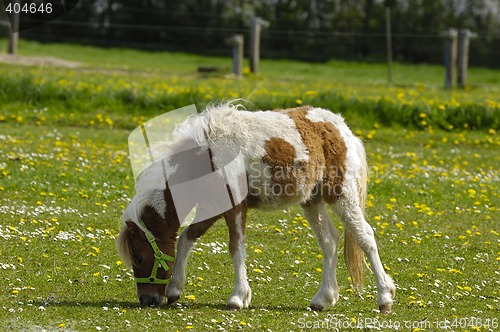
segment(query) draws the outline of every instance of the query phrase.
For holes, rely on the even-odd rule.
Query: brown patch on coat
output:
[[[302,107],[280,110],[275,110],[287,114],[294,121],[304,143],[308,150],[310,158],[307,165],[308,173],[312,173],[313,176],[305,176],[309,186],[314,186],[318,180],[316,176],[322,174],[321,183],[321,193],[325,200],[330,204],[335,202],[341,194],[342,185],[344,180],[347,148],[343,139],[335,125],[329,122],[313,122],[306,117],[308,112],[313,108],[310,106],[302,106]]]
[[[294,147],[289,143],[281,138],[275,137],[266,141],[264,148],[267,154],[263,158],[263,162],[272,167],[287,167],[291,166],[294,161],[296,156],[296,152]]]
[[[274,196],[291,197],[295,197],[297,193],[298,183],[298,170],[300,167],[299,163],[295,163],[296,154],[295,147],[282,138],[274,137],[266,141],[265,146],[266,155],[261,160],[270,167],[271,173],[271,181],[269,190]]]

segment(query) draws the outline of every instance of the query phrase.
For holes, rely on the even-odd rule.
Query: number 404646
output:
[[[6,12],[18,14],[19,13],[29,13],[33,14],[38,13],[48,13],[48,14],[52,13],[52,4],[50,3],[25,3],[22,5],[19,3],[9,3],[6,8]]]

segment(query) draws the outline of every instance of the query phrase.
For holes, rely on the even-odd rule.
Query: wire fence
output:
[[[151,50],[171,50],[192,52],[209,55],[228,55],[230,47],[224,41],[233,34],[243,34],[247,40],[251,29],[246,27],[198,26],[186,26],[162,24],[140,24],[118,23],[95,19],[83,21],[62,18],[47,22],[38,22],[34,18],[30,23],[38,26],[20,32],[21,38],[33,39],[42,42],[68,42],[110,47],[127,47]],[[316,31],[293,29],[288,30],[272,27],[262,30],[261,45],[261,57],[266,58],[289,58],[308,61],[324,61],[332,59],[371,61],[383,61],[386,56],[386,33],[378,31],[369,32],[347,31]],[[423,63],[442,63],[444,41],[439,31],[428,30],[421,32],[392,32],[392,39],[394,59],[397,61]],[[500,67],[500,33],[477,34],[479,36],[471,42],[469,59],[471,66],[479,66]],[[4,28],[4,36],[9,28]],[[3,25],[7,25],[5,19]]]

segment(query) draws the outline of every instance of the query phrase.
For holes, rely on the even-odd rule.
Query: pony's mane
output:
[[[243,105],[235,103],[242,100],[238,99],[232,101],[221,103],[213,103],[208,105],[204,111],[198,114],[192,114],[175,129],[173,135],[174,139],[173,143],[187,139],[192,139],[200,145],[206,144],[207,140],[210,141],[213,135],[213,129],[218,127],[219,124],[224,122],[224,119],[231,117],[234,113],[245,109]]]
[[[128,236],[129,230],[126,224],[124,224],[118,235],[116,242],[116,246],[118,254],[121,259],[123,263],[126,267],[130,268],[132,267],[132,263],[131,252],[130,250]]]
[[[158,158],[162,160],[153,163],[143,170],[136,180],[136,193],[121,217],[123,221],[132,221],[142,229],[142,227],[138,222],[143,211],[147,205],[152,207],[159,214],[164,217],[167,207],[164,198],[163,192],[166,188],[166,176],[175,171],[175,167],[170,166],[168,162],[170,156],[178,152],[186,149],[188,142],[202,146],[211,141],[217,124],[223,122],[225,118],[231,117],[233,113],[245,108],[239,104],[235,104],[237,100],[228,102],[208,105],[202,113],[189,115],[174,131],[172,141],[158,141],[153,143],[155,151],[161,151]],[[122,245],[123,250],[127,249]]]

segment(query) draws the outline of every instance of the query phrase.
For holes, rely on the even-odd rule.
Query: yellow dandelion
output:
[[[452,268],[448,269],[448,272],[454,274],[462,274],[462,272],[456,269]]]

